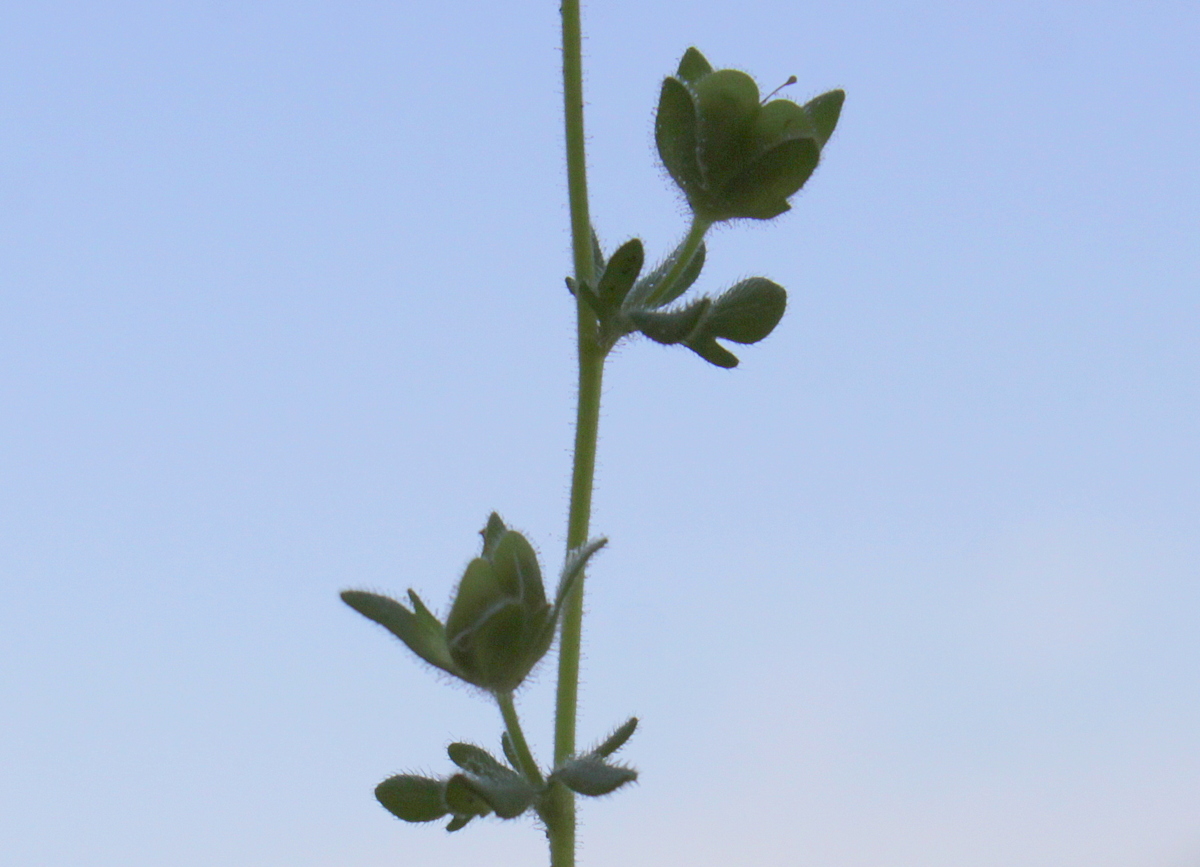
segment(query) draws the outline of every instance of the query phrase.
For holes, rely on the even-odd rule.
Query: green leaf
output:
[[[455,774],[447,780],[444,789],[444,795],[445,803],[449,810],[457,816],[464,816],[487,815],[491,810],[490,806],[471,784],[467,776],[463,774]]]
[[[786,291],[779,285],[765,278],[756,277],[739,282],[713,301],[711,312],[702,325],[705,334],[743,344],[753,344],[767,337],[782,318],[786,308]]]
[[[571,294],[576,297],[582,298],[591,310],[596,314],[597,318],[602,319],[609,314],[609,310],[605,307],[587,282],[577,283],[572,277],[566,277],[565,281]]]
[[[693,47],[689,47],[681,59],[676,76],[687,83],[693,84],[702,77],[712,72],[712,67],[700,51]]]
[[[509,819],[522,815],[531,805],[536,797],[536,792],[526,779],[509,770],[506,777],[478,776],[471,774],[455,774],[447,785],[448,790],[451,785],[456,787],[456,798],[461,797],[457,789],[466,787],[484,804],[500,818]]]
[[[687,347],[703,358],[716,366],[728,369],[736,367],[740,361],[735,355],[721,346],[710,336],[704,335],[686,342]]]
[[[629,739],[636,729],[639,721],[637,717],[633,717],[619,727],[607,738],[590,752],[591,756],[603,758],[610,756],[621,748]]]
[[[583,545],[569,551],[564,564],[556,594],[555,609],[561,609],[569,593],[585,570],[587,564],[593,555],[607,544],[608,539],[601,537],[590,540]]]
[[[483,748],[470,744],[457,742],[449,744],[447,751],[451,761],[461,769],[477,776],[489,776],[498,778],[515,774],[513,770],[503,765]]]
[[[734,354],[716,342],[716,337],[744,344],[754,343],[766,337],[776,326],[782,317],[786,307],[786,290],[766,278],[757,277],[742,281],[711,302],[708,313],[682,342],[707,361],[722,368],[737,367],[738,359]]]
[[[579,794],[593,797],[608,794],[621,786],[637,779],[637,772],[630,768],[610,764],[594,756],[584,756],[568,760],[554,772],[552,777]]]
[[[634,283],[644,264],[644,248],[640,239],[634,238],[623,245],[613,253],[597,284],[596,294],[602,305],[609,309],[616,309],[624,300]]]
[[[415,592],[411,588],[408,592],[409,601],[413,608],[414,615],[418,628],[428,634],[440,636],[440,640],[443,645],[445,641],[444,628],[441,623],[430,611]]]
[[[445,631],[440,622],[421,604],[415,593],[408,591],[417,611],[411,612],[398,602],[388,597],[363,591],[349,590],[339,594],[345,603],[364,616],[383,626],[402,641],[415,653],[430,664],[457,676],[462,676],[449,652]]]
[[[425,822],[437,820],[447,813],[448,809],[443,799],[443,785],[440,781],[419,776],[409,775],[398,775],[385,780],[376,787],[375,795],[380,804],[399,818],[409,822]]]
[[[676,283],[657,303],[657,307],[661,307],[677,299],[693,285],[701,272],[706,258],[706,245],[701,241]]]
[[[584,545],[569,551],[561,573],[554,603],[541,623],[531,653],[534,660],[540,659],[548,650],[553,642],[556,627],[563,610],[567,596],[582,576],[587,563],[594,554],[608,542],[606,538],[597,538],[589,541]],[[518,763],[510,759],[515,767]]]
[[[710,299],[702,298],[684,307],[672,311],[650,310],[633,310],[628,312],[629,319],[643,334],[661,344],[668,345],[677,344],[684,341],[693,334],[706,314],[711,303]]]
[[[594,227],[591,228],[591,236],[594,273],[599,274],[605,270],[605,258],[602,247]]]
[[[644,305],[645,299],[651,296],[673,266],[679,253],[678,248],[648,275],[637,283],[628,295],[624,306],[628,310],[638,309]],[[687,291],[695,282],[702,270],[706,257],[706,246],[702,241],[682,271],[676,283],[654,306],[659,308],[675,300]]]
[[[819,146],[823,148],[835,129],[844,103],[845,95],[843,90],[837,89],[821,95],[806,103],[803,108],[808,115],[816,132],[816,136]]]

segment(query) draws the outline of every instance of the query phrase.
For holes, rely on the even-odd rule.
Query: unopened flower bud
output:
[[[656,122],[656,144],[666,168],[683,191],[697,217],[710,223],[737,218],[769,219],[791,208],[786,200],[801,188],[817,166],[821,150],[836,125],[844,95],[842,91],[831,91],[803,106],[782,98],[761,104],[758,87],[750,76],[735,70],[714,70],[694,47],[686,53],[675,76],[669,77],[663,83]]]

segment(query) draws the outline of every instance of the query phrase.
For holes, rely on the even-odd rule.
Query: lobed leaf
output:
[[[437,820],[445,815],[449,811],[443,799],[443,785],[441,781],[413,775],[396,775],[382,782],[375,788],[375,795],[380,804],[400,819],[410,822],[425,822]]]
[[[703,335],[690,340],[686,343],[687,347],[703,358],[716,366],[728,369],[736,367],[740,360],[731,352],[718,344],[711,336]]]
[[[620,787],[637,779],[637,772],[631,768],[607,763],[602,759],[591,755],[570,759],[554,772],[553,778],[579,794],[596,797],[608,794]]]
[[[467,788],[499,818],[510,819],[522,815],[533,803],[537,794],[535,790],[524,778],[509,770],[505,776],[476,776],[472,774],[456,774],[448,784],[456,787],[456,798],[461,797],[459,789]]]
[[[563,567],[556,595],[555,609],[561,609],[567,596],[584,571],[588,562],[594,554],[607,544],[607,538],[600,537],[591,540],[579,547],[569,551]]]
[[[343,601],[359,613],[382,626],[405,643],[412,651],[429,663],[456,676],[462,676],[449,652],[445,631],[442,625],[425,607],[413,591],[409,591],[410,598],[414,603],[415,613],[389,597],[364,591],[348,590],[340,594]]]
[[[632,717],[618,728],[607,738],[590,752],[590,755],[603,758],[610,756],[624,746],[636,729],[639,722],[638,718]]]
[[[471,784],[467,776],[463,774],[455,774],[447,780],[444,789],[444,798],[449,811],[458,816],[467,816],[486,815],[491,812],[491,807],[487,802],[475,789]]]
[[[630,320],[641,332],[651,339],[661,344],[670,345],[681,343],[694,333],[711,305],[710,299],[702,298],[686,306],[672,311],[650,310],[633,310],[627,314]]]
[[[785,312],[787,295],[783,287],[765,278],[756,277],[739,282],[713,301],[711,311],[703,324],[704,333],[713,337],[723,338],[742,344],[753,344],[768,336],[781,319]]]
[[[605,267],[605,257],[597,234],[593,225],[591,232],[591,238],[593,258],[593,266],[596,274],[602,273]]]

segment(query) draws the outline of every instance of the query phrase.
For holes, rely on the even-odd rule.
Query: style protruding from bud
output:
[[[562,605],[592,554],[605,544],[605,539],[595,540],[571,553],[564,568],[553,604],[547,600],[537,555],[525,536],[508,528],[494,512],[482,531],[483,551],[467,565],[444,624],[431,613],[414,591],[409,591],[411,610],[392,598],[364,591],[344,591],[340,596],[350,607],[389,630],[426,662],[464,681],[495,694],[509,694],[521,684],[551,646]]]
[[[785,98],[761,101],[756,83],[746,73],[729,69],[715,70],[696,48],[688,48],[675,75],[663,80],[656,120],[656,142],[661,159],[698,218],[710,223],[741,218],[768,220],[790,209],[787,199],[801,188],[818,165],[821,151],[836,127],[844,98],[843,90],[829,91],[802,106]]]

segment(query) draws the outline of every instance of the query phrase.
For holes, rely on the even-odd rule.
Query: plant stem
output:
[[[586,170],[583,105],[581,35],[579,0],[562,0],[561,8],[562,24],[564,110],[568,189],[574,269],[576,280],[594,283],[595,271],[591,240],[592,229],[589,214]]]
[[[712,223],[699,217],[694,216],[688,232],[684,239],[672,254],[672,267],[651,293],[645,300],[646,306],[652,308],[661,303],[662,299],[667,298],[692,259]]]
[[[568,185],[574,270],[577,283],[595,285],[595,265],[587,193],[583,105],[580,8],[578,0],[561,0],[562,27],[564,110]],[[597,320],[580,297],[576,309],[579,368],[575,441],[567,537],[568,551],[586,543],[589,529],[603,369],[605,353],[597,343]],[[565,603],[560,644],[558,680],[556,697],[554,762],[556,766],[574,754],[575,748],[584,581],[582,575]],[[550,845],[552,867],[575,867],[575,794],[560,784],[553,786],[544,816]]]
[[[533,757],[522,730],[513,700],[512,692],[495,694],[510,739],[521,770],[529,781],[539,788],[544,782],[542,775]]]

